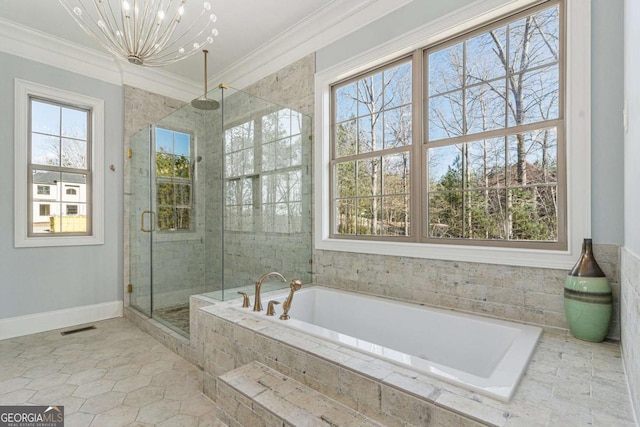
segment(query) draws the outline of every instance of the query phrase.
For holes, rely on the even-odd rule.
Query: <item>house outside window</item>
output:
[[[155,160],[157,223],[158,229],[163,232],[178,231],[192,231],[195,227],[193,212],[193,171],[194,163],[192,153],[192,134],[164,128],[156,127],[154,132],[155,138]]]
[[[49,216],[50,214],[50,204],[40,204],[39,207],[39,215],[42,216]]]
[[[344,80],[332,86],[332,109],[330,179],[331,199],[330,234],[332,238],[483,245],[529,248],[563,249],[567,247],[564,123],[564,60],[562,3],[552,1],[439,43],[418,48],[411,56]]]
[[[40,195],[50,195],[50,186],[46,185],[37,185],[37,194]]]

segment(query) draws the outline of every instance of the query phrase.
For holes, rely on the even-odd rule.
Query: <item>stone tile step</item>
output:
[[[230,427],[241,426],[261,427],[284,426],[353,427],[378,426],[382,425],[360,413],[256,361],[250,363],[220,376],[217,382],[217,402],[220,408],[231,417]]]

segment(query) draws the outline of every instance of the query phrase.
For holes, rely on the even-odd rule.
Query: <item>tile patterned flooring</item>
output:
[[[227,426],[216,417],[216,405],[201,392],[202,375],[197,368],[172,352],[122,317],[93,323],[97,329],[64,336],[57,330],[0,341],[0,405],[64,405],[66,427],[83,426],[210,426],[219,427]]]

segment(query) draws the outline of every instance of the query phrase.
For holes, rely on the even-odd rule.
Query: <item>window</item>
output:
[[[50,214],[50,204],[40,204],[39,209],[39,215],[42,216],[49,216]]]
[[[155,127],[155,159],[156,181],[156,199],[158,218],[157,223],[160,231],[173,231],[180,230],[187,231],[193,229],[193,209],[192,202],[193,182],[192,178],[194,163],[192,159],[192,134]]]
[[[103,244],[103,173],[104,101],[82,95],[16,79],[15,154],[15,241],[16,247]],[[76,188],[78,193],[74,198],[75,212],[68,210],[64,198],[68,186]],[[49,207],[43,209],[43,199]]]
[[[88,161],[91,155],[90,122],[91,110],[47,99],[30,96],[29,101],[30,122],[29,137],[29,151],[28,173],[33,183],[31,188],[36,187],[38,195],[51,195],[50,191],[52,187],[62,189],[70,182],[79,183],[86,188],[91,181],[91,172]],[[66,214],[53,215],[50,220],[42,222],[31,208],[29,213],[30,221],[29,235],[74,234],[90,235],[91,231],[91,217],[75,218],[72,225],[66,216],[79,214],[77,204],[71,211],[67,205]],[[55,191],[55,204],[62,205],[61,191]],[[90,190],[85,192],[85,197],[77,202],[87,206]],[[33,201],[29,204],[30,208],[37,206],[36,197],[32,197]],[[64,212],[61,208],[56,212]]]
[[[334,202],[334,233],[341,235],[368,236],[410,236],[410,168],[412,137],[412,63],[408,60],[402,60],[399,64],[395,64],[343,84],[334,87],[335,116],[333,153]]]
[[[504,0],[501,6],[489,12],[474,4],[460,9],[438,22],[355,58],[316,74],[316,249],[520,265],[570,267],[582,236],[590,233],[589,216],[575,215],[568,221],[567,213],[589,204],[589,59],[589,10],[583,5],[556,0],[542,2],[528,1],[531,8],[516,10],[514,4]],[[403,87],[405,103],[387,105],[387,92]],[[407,66],[409,78],[393,72],[400,66]],[[393,120],[389,111],[398,109]]]
[[[225,157],[226,205],[225,229],[235,231],[260,231],[272,233],[294,233],[302,231],[302,140],[303,118],[302,114],[286,108],[265,113],[249,121],[231,126],[225,130]]]
[[[78,205],[66,205],[66,214],[69,215],[77,215],[78,213]]]
[[[77,195],[77,189],[75,188],[67,188],[66,190],[66,194],[69,195]]]
[[[565,242],[565,235],[559,235],[559,217],[564,212],[559,184],[558,143],[564,134],[562,117],[559,107],[562,103],[560,87],[560,20],[558,4],[534,12],[530,11],[424,50],[424,140],[422,145],[425,167],[419,161],[412,181],[410,174],[412,135],[412,69],[410,60],[387,66],[333,87],[333,187],[334,234],[341,236],[413,236],[416,241],[456,240],[463,244],[471,240],[514,244],[520,247],[532,242]],[[424,208],[410,215],[411,188],[419,189]],[[420,218],[424,229],[420,236],[410,226],[410,217]]]
[[[533,12],[529,11],[495,25],[455,39],[444,45],[427,49],[425,53],[426,95],[425,143],[427,164],[426,179],[426,234],[428,239],[485,240],[495,242],[510,242],[521,247],[530,242],[558,243],[553,247],[563,247],[566,240],[562,223],[565,210],[563,166],[557,161],[564,151],[564,121],[560,107],[565,102],[562,98],[560,61],[563,54],[560,43],[560,7],[556,4]]]

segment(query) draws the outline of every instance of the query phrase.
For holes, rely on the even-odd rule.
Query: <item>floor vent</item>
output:
[[[68,335],[86,331],[96,329],[96,327],[94,326],[87,326],[89,327],[84,327],[76,329],[64,331],[60,334],[64,336]]]

